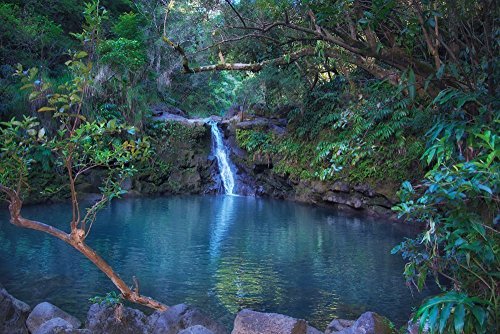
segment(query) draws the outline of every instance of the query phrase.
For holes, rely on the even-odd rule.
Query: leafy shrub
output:
[[[492,116],[484,107],[472,122],[463,109],[465,102],[479,102],[473,94],[453,93],[448,89],[437,97],[433,104],[442,104],[453,110],[452,117],[448,120],[439,119],[429,133],[428,146],[421,159],[431,167],[417,191],[409,182],[405,182],[400,192],[402,202],[394,208],[400,215],[425,224],[426,229],[418,238],[406,240],[393,249],[393,253],[400,252],[407,261],[404,274],[410,284],[422,289],[428,277],[432,276],[443,291],[440,295],[430,298],[421,305],[415,316],[422,326],[428,321],[431,333],[493,333],[498,326],[499,319],[498,283],[500,264],[500,234],[498,230],[499,213],[500,156],[498,132],[499,116],[494,116],[493,122],[484,121]]]

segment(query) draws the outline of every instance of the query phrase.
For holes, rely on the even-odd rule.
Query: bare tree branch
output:
[[[242,23],[245,28],[246,26],[246,25],[245,21],[238,11],[236,9],[232,4],[230,0],[225,0],[228,5],[230,6],[233,11],[238,17],[239,19]]]

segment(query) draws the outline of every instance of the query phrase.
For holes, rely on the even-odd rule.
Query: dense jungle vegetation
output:
[[[229,109],[240,111],[241,118],[257,116],[288,119],[286,134],[254,130],[238,130],[237,142],[257,159],[279,156],[282,162],[275,169],[284,176],[293,179],[341,180],[399,185],[401,202],[393,208],[403,217],[426,227],[417,238],[405,240],[393,249],[406,259],[405,274],[409,288],[421,289],[433,279],[443,291],[422,303],[413,319],[433,333],[493,333],[498,329],[500,308],[499,167],[499,13],[497,1],[441,0],[263,0],[241,1],[191,0],[165,1],[127,0],[82,2],[65,0],[61,1],[2,0],[0,10],[0,189],[11,203],[11,215],[18,225],[45,230],[19,215],[24,195],[43,196],[66,190],[73,200],[72,234],[52,234],[71,243],[84,242],[97,212],[108,200],[122,193],[120,180],[146,168],[161,171],[167,168],[150,153],[168,149],[168,143],[179,134],[179,129],[161,129],[151,118],[151,107],[161,104],[183,110],[192,116],[222,115]],[[73,181],[81,174],[96,166],[107,170],[102,199],[81,217]],[[156,308],[163,307],[153,300],[144,300],[123,283],[118,286],[125,298]]]

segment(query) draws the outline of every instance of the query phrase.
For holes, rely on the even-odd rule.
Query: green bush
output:
[[[428,134],[429,139],[428,146],[422,157],[423,161],[431,167],[417,190],[409,182],[405,182],[400,192],[402,202],[394,208],[400,215],[425,224],[426,230],[415,239],[408,239],[393,249],[393,253],[400,252],[407,261],[404,273],[409,283],[415,285],[419,290],[423,288],[428,278],[432,276],[442,290],[441,294],[425,301],[415,315],[415,320],[420,321],[421,327],[428,321],[431,333],[493,333],[499,326],[498,282],[500,269],[500,234],[498,230],[499,214],[500,154],[498,132],[498,113],[491,122],[486,122],[492,115],[484,106],[474,120],[468,120],[464,108],[464,102],[480,103],[474,95],[448,90],[438,96],[433,104],[451,108],[455,117],[438,121]]]

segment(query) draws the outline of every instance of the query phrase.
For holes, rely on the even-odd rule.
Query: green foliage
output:
[[[20,77],[23,85],[21,89],[29,91],[29,100],[34,101],[41,101],[45,104],[38,108],[38,112],[52,114],[52,118],[58,121],[60,128],[50,133],[44,128],[40,128],[34,118],[24,118],[22,122],[13,119],[9,122],[5,122],[0,129],[2,160],[0,164],[1,176],[0,181],[3,185],[21,192],[28,184],[30,173],[34,172],[31,160],[39,158],[44,168],[48,169],[49,160],[55,169],[64,170],[68,173],[72,195],[76,196],[73,188],[78,177],[92,169],[99,168],[107,172],[101,188],[102,200],[89,208],[81,222],[84,226],[91,223],[95,218],[97,211],[103,207],[106,202],[124,193],[121,187],[122,181],[136,172],[131,162],[144,160],[151,154],[148,138],[135,138],[136,129],[116,119],[101,119],[101,121],[89,121],[81,114],[88,87],[93,82],[92,65],[85,50],[72,53],[72,59],[66,62],[71,75],[68,81],[63,83],[54,89],[50,83],[39,79],[38,69],[34,68],[24,71],[22,66],[18,65],[16,76]],[[41,191],[52,195],[56,189],[52,187]],[[16,177],[9,171],[16,171]]]
[[[44,156],[51,156],[50,146],[45,135],[45,128],[38,128],[39,124],[34,117],[25,117],[19,121],[13,119],[9,122],[4,122],[0,123],[0,143],[1,141],[0,152],[1,159],[0,168],[0,184],[10,188],[14,188],[18,186],[20,180],[26,180],[29,173],[30,167],[34,162],[36,158],[41,158]]]
[[[144,40],[144,34],[141,29],[141,25],[145,23],[141,17],[137,13],[129,12],[130,13],[125,13],[119,16],[117,21],[112,29],[113,33],[119,37],[117,38],[122,38],[130,40],[135,40],[141,42]]]
[[[302,105],[303,100],[307,93],[306,86],[301,77],[299,72],[293,69],[284,69],[272,67],[267,67],[257,74],[249,74],[243,79],[236,92],[238,103],[245,106],[251,106],[256,104],[260,104],[271,110],[288,105]],[[253,92],[250,94],[247,92]]]
[[[394,208],[402,216],[425,223],[426,229],[417,239],[408,239],[392,251],[400,252],[408,262],[405,269],[405,277],[419,289],[423,288],[427,277],[433,276],[444,292],[423,304],[415,317],[425,317],[432,325],[431,332],[462,333],[488,333],[498,326],[499,308],[497,286],[500,263],[500,237],[497,226],[498,222],[499,203],[498,190],[500,170],[499,158],[498,115],[491,121],[485,121],[493,117],[486,107],[481,107],[474,120],[468,120],[464,109],[467,102],[480,103],[481,99],[476,95],[447,90],[438,95],[431,107],[437,104],[453,110],[454,116],[448,120],[439,119],[428,133],[428,146],[421,159],[431,167],[421,185],[425,191],[417,193],[409,182],[404,183],[400,193],[402,202]],[[442,283],[439,277],[446,277],[450,284]]]
[[[266,159],[274,162],[274,172],[297,179],[308,179],[331,180],[343,179],[353,182],[378,182],[382,180],[400,182],[409,176],[418,176],[421,171],[415,162],[425,149],[419,134],[432,117],[415,117],[416,111],[410,104],[410,99],[402,94],[401,90],[382,84],[366,86],[357,96],[349,95],[350,86],[345,85],[345,81],[340,77],[334,81],[318,87],[310,92],[303,108],[296,108],[289,113],[290,122],[284,137],[260,131],[237,131],[237,139],[240,146],[253,154],[254,161]]]
[[[479,334],[484,333],[488,333],[488,323],[487,325],[488,314],[485,313],[489,306],[487,302],[479,298],[473,297],[472,298],[463,293],[458,293],[454,291],[450,291],[443,294],[430,298],[424,302],[415,315],[414,320],[419,322],[419,329],[421,332],[427,324],[430,333],[474,333]]]
[[[240,147],[251,153],[272,153],[273,147],[272,142],[274,138],[271,133],[266,133],[258,131],[246,130],[237,129],[236,134],[237,141]]]
[[[36,63],[40,63],[46,66],[51,64],[60,58],[60,53],[65,49],[71,46],[72,44],[60,25],[42,13],[33,12],[32,10],[24,10],[20,7],[16,5],[8,3],[0,3],[0,21],[3,23],[0,27],[0,57],[2,64],[14,65],[18,62],[22,62],[32,66]]]
[[[195,115],[223,114],[233,104],[241,105],[246,112],[288,119],[287,133],[258,130],[237,130],[237,142],[259,163],[273,165],[273,171],[294,180],[309,179],[391,183],[409,179],[414,183],[426,172],[425,179],[414,187],[406,181],[400,193],[403,201],[394,208],[402,215],[425,224],[426,229],[417,239],[408,239],[394,249],[407,259],[405,274],[409,283],[421,290],[430,277],[438,278],[444,293],[426,301],[417,312],[416,320],[429,323],[432,332],[493,332],[498,323],[498,181],[498,67],[496,35],[497,24],[490,12],[491,1],[474,4],[461,0],[456,2],[377,0],[364,3],[349,0],[300,2],[285,0],[232,3],[249,23],[281,21],[285,12],[289,21],[302,29],[294,30],[280,25],[266,31],[265,37],[237,38],[239,32],[220,28],[227,24],[238,26],[242,23],[227,4],[180,1],[170,6],[166,33],[185,49],[192,65],[225,62],[258,62],[284,56],[284,64],[268,66],[258,73],[215,72],[192,75],[181,74],[178,54],[159,40],[163,17],[155,3],[142,1],[132,4],[126,0],[81,2],[48,0],[43,2],[20,0],[0,2],[0,103],[0,150],[0,183],[31,190],[43,196],[53,196],[63,189],[59,181],[70,156],[69,170],[78,176],[95,167],[109,171],[102,190],[107,199],[121,194],[120,181],[138,170],[158,182],[170,174],[175,156],[207,135],[205,128],[171,123],[149,123],[149,104],[161,100]],[[425,32],[439,45],[437,64],[427,44]],[[329,41],[338,38],[367,54],[357,54]],[[322,39],[322,33],[307,34],[314,21],[333,37]],[[315,53],[295,60],[290,55],[307,47]],[[82,43],[81,51],[62,52],[76,47],[73,37]],[[34,68],[27,71],[14,65],[19,62]],[[30,110],[42,112],[35,119],[27,116]],[[147,137],[139,138],[135,132],[145,130]],[[22,79],[21,85],[12,78],[13,72]],[[91,220],[100,205],[88,213]],[[374,45],[365,44],[373,36]],[[373,70],[378,68],[384,79]]]
[[[100,6],[99,0],[92,0],[94,1],[84,3],[84,9],[83,14],[84,18],[84,22],[82,25],[82,33],[72,33],[71,35],[78,39],[84,46],[90,50],[94,49],[101,39],[102,31],[103,27],[103,23],[109,20],[109,12],[104,8]]]
[[[114,291],[106,293],[107,294],[103,296],[95,296],[88,299],[92,303],[97,303],[101,305],[112,306],[114,306],[119,305],[123,303],[124,299],[122,295]]]
[[[101,43],[98,50],[101,57],[102,62],[110,65],[114,68],[122,72],[130,71],[134,72],[140,69],[146,63],[146,56],[142,44],[138,41],[120,37],[116,40],[106,40]]]
[[[143,22],[138,14],[132,12],[126,13],[119,16],[117,21],[111,29],[118,38],[104,40],[99,43],[98,50],[101,57],[100,60],[105,64],[110,65],[121,73],[126,73],[129,71],[135,72],[142,68],[146,61],[145,47],[144,42],[144,35],[140,27]],[[90,19],[88,25],[95,24],[101,27],[103,22],[93,23]],[[100,16],[95,14],[92,16]]]

